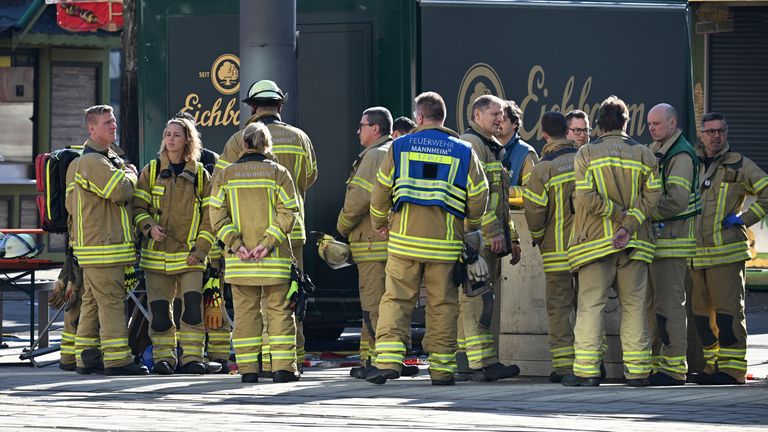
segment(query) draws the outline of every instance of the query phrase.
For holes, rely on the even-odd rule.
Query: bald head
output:
[[[677,131],[677,125],[678,117],[677,112],[674,107],[666,103],[662,103],[653,107],[648,113],[647,119],[650,135],[654,141],[663,143],[672,137]]]

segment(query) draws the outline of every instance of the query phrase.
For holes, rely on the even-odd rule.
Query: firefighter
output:
[[[534,148],[520,137],[520,129],[522,125],[522,111],[513,100],[504,101],[503,107],[504,115],[500,130],[494,133],[498,140],[503,144],[505,151],[502,157],[502,165],[509,171],[509,197],[522,197],[523,191],[532,170],[539,158]]]
[[[521,372],[517,365],[505,365],[499,362],[493,334],[491,328],[494,298],[494,291],[501,291],[501,257],[512,254],[512,265],[516,264],[520,259],[518,236],[510,219],[508,196],[510,182],[508,173],[501,161],[504,150],[494,135],[498,133],[504,120],[504,111],[505,101],[491,95],[482,95],[475,100],[472,107],[473,119],[460,139],[470,143],[479,160],[489,185],[489,205],[483,217],[482,228],[485,246],[481,253],[489,268],[489,277],[491,289],[480,295],[469,297],[462,290],[459,294],[460,311],[459,316],[458,343],[460,352],[457,358],[459,362],[459,379],[464,379],[468,371],[462,368],[464,354],[473,380],[480,382],[492,381],[514,377]]]
[[[74,253],[83,271],[84,287],[81,310],[92,308],[98,313],[98,321],[90,319],[81,321],[77,329],[75,344],[76,352],[91,344],[101,342],[105,375],[148,375],[147,367],[134,364],[128,342],[124,304],[125,292],[124,270],[126,265],[132,266],[135,261],[133,230],[130,221],[131,201],[137,179],[135,167],[126,164],[109,146],[116,140],[116,121],[111,106],[99,105],[86,109],[86,122],[89,132],[89,139],[85,142],[83,155],[76,160],[72,206],[73,212]]]
[[[654,372],[649,378],[651,385],[658,386],[684,385],[686,380],[687,326],[685,280],[687,272],[687,261],[695,255],[695,243],[693,218],[701,209],[697,182],[698,158],[693,149],[677,127],[677,112],[671,105],[663,103],[652,107],[647,116],[649,132],[653,140],[649,147],[658,159],[662,191],[661,199],[651,216],[652,226],[656,236],[656,247],[653,261],[649,266],[648,309],[649,334],[652,345],[652,357]]]
[[[231,284],[235,314],[233,341],[237,364],[244,383],[257,383],[259,378],[258,358],[262,349],[263,335],[262,304],[267,322],[272,361],[272,378],[274,382],[297,381],[296,328],[289,293],[291,277],[292,253],[288,235],[292,229],[299,210],[295,188],[288,170],[266,157],[272,146],[270,131],[264,123],[257,122],[248,124],[241,135],[243,146],[235,162],[222,169],[214,179],[210,202],[211,222],[219,238],[225,245],[225,281]]]
[[[731,150],[728,140],[728,127],[724,114],[712,112],[702,116],[701,143],[696,145],[695,150],[701,162],[699,169],[702,209],[695,222],[696,253],[692,261],[693,269],[692,307],[696,328],[704,348],[705,367],[702,373],[691,376],[693,382],[707,385],[744,384],[747,367],[746,357],[747,335],[745,324],[745,261],[750,259],[746,229],[764,218],[768,209],[768,176],[753,161]],[[745,211],[744,200],[751,196],[757,198]],[[710,310],[715,312],[715,328],[710,322]]]
[[[302,130],[281,121],[280,112],[288,97],[272,80],[261,80],[252,84],[248,92],[248,97],[244,100],[251,108],[252,116],[246,121],[246,125],[258,121],[266,124],[270,131],[273,141],[271,153],[277,162],[288,170],[296,186],[299,214],[290,237],[291,246],[299,266],[303,271],[303,249],[306,239],[304,204],[306,192],[315,182],[318,174],[316,158],[311,140]],[[217,163],[214,173],[237,160],[242,148],[242,131],[233,134],[225,145],[223,152]],[[305,355],[303,325],[297,322],[297,353],[301,369]],[[265,340],[264,350],[268,352],[270,344]],[[270,359],[266,352],[262,357],[266,363]]]
[[[647,291],[647,267],[653,258],[654,249],[648,219],[660,197],[660,185],[655,157],[648,148],[630,139],[625,132],[629,116],[626,104],[616,96],[609,96],[599,106],[597,122],[603,135],[595,141],[580,148],[574,160],[575,183],[574,202],[575,213],[568,253],[569,268],[578,272],[579,289],[576,324],[574,331],[574,374],[563,377],[562,384],[566,386],[600,386],[601,347],[603,340],[603,315],[609,290],[613,284],[618,296],[622,310],[620,334],[621,338],[625,373],[629,386],[637,387],[649,385],[648,378],[651,368],[650,350],[645,306]]]
[[[568,112],[565,117],[568,123],[568,132],[566,136],[567,139],[572,140],[576,143],[577,147],[580,147],[590,142],[590,135],[592,130],[589,124],[589,118],[586,112],[578,109],[575,109]]]
[[[369,210],[372,190],[378,170],[386,156],[392,142],[392,116],[388,109],[381,107],[372,107],[363,111],[357,132],[361,145],[365,148],[353,163],[346,190],[344,205],[337,219],[337,231],[343,236],[349,239],[353,258],[358,267],[360,298],[363,321],[361,332],[360,347],[361,367],[352,368],[350,375],[356,378],[362,378],[373,369],[372,365],[375,361],[375,331],[379,315],[379,304],[385,289],[385,271],[387,256],[387,239],[372,229]],[[403,366],[402,375],[414,375],[418,373],[418,366]]]
[[[424,350],[429,352],[429,371],[433,385],[454,385],[455,355],[457,348],[458,291],[451,272],[462,252],[464,236],[464,219],[469,229],[478,230],[487,204],[488,186],[479,161],[470,144],[459,139],[457,134],[443,126],[446,114],[445,104],[441,96],[433,92],[425,92],[416,97],[414,117],[418,128],[393,142],[377,175],[372,194],[370,210],[373,228],[388,237],[388,256],[386,268],[385,292],[380,303],[379,320],[376,329],[376,369],[366,376],[367,381],[381,385],[389,379],[399,378],[410,330],[411,317],[423,281],[427,291],[426,319],[427,328],[423,343]],[[473,237],[483,241],[478,232]]]
[[[573,221],[573,211],[572,196],[574,188],[573,162],[577,149],[576,142],[566,138],[567,130],[567,119],[560,112],[547,112],[542,116],[541,125],[546,144],[543,149],[541,160],[533,169],[524,192],[525,215],[533,241],[539,247],[542,256],[546,281],[546,303],[548,318],[549,349],[552,357],[552,364],[554,369],[549,378],[550,382],[561,382],[565,375],[573,374],[574,350],[573,346],[574,338],[571,317],[574,311],[575,288],[568,264],[567,252]]]
[[[142,169],[133,199],[133,219],[137,229],[143,234],[140,265],[145,274],[149,307],[152,315],[149,333],[153,346],[154,374],[172,375],[180,363],[179,372],[187,374],[205,374],[209,366],[217,372],[222,366],[204,364],[205,327],[202,312],[203,302],[202,285],[207,256],[215,240],[211,231],[208,209],[210,190],[210,177],[203,164],[198,161],[202,146],[194,123],[184,118],[174,118],[168,121],[164,130],[158,159],[153,160]],[[181,302],[181,317],[175,317],[173,304],[177,294]],[[179,359],[176,352],[177,340],[184,355]]]

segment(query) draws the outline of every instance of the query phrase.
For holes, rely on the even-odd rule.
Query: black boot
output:
[[[685,380],[679,380],[660,372],[656,372],[648,378],[651,386],[678,386],[685,385]]]
[[[84,366],[78,373],[87,374],[95,373],[100,374],[104,372],[103,356],[101,351],[97,348],[89,348],[82,351],[80,355]]]
[[[241,376],[241,382],[244,383],[258,383],[259,379],[258,373],[246,373]]]
[[[283,383],[290,382],[299,381],[300,377],[291,371],[283,370],[272,371],[272,378],[274,383]]]
[[[108,368],[104,368],[104,374],[108,376],[131,376],[148,375],[149,371],[146,366],[140,365],[133,363],[124,366]]]
[[[162,360],[155,363],[152,370],[153,373],[161,375],[174,375],[174,367],[168,361]]]
[[[479,369],[473,370],[473,380],[477,382],[488,382],[515,377],[520,374],[520,370],[518,366],[514,365],[505,365],[501,363],[495,363],[495,364]]]
[[[376,368],[364,378],[365,380],[371,383],[376,384],[384,384],[388,380],[393,379],[397,379],[400,377],[400,373],[398,371],[391,369],[380,369]]]
[[[207,369],[205,364],[201,362],[195,361],[191,361],[181,366],[179,373],[184,374],[202,375],[205,374]]]
[[[582,378],[572,374],[568,374],[570,375],[565,375],[562,379],[562,386],[585,387],[599,387],[601,379],[597,377]]]
[[[71,372],[76,371],[76,364],[72,363],[59,363],[59,369],[63,371]]]
[[[205,368],[205,373],[208,374],[216,374],[221,373],[225,366],[220,363],[212,361],[206,361],[208,362],[204,362]]]
[[[450,378],[440,380],[434,379],[431,380],[431,384],[434,386],[454,386],[456,382],[454,378],[452,377]]]
[[[229,369],[229,364],[228,360],[222,359],[218,359],[208,362],[210,363],[217,364],[221,365],[221,369],[217,372],[212,372],[210,369],[206,372],[208,373],[229,374],[230,370]]]
[[[643,387],[650,386],[650,382],[648,378],[643,378],[641,379],[628,379],[627,382],[627,386],[630,387]]]
[[[414,365],[403,365],[402,369],[400,373],[400,376],[404,377],[408,377],[415,376],[419,375],[420,371],[419,367]]]
[[[738,385],[745,384],[744,382],[740,382],[735,378],[725,373],[721,372],[718,372],[710,376],[709,375],[707,382],[701,384],[712,385]]]
[[[563,379],[564,375],[557,373],[559,372],[553,371],[549,376],[549,382],[554,383],[561,383]]]
[[[360,367],[355,367],[351,368],[350,372],[350,376],[351,376],[357,379],[365,379],[368,374],[378,369],[373,366],[362,366]]]

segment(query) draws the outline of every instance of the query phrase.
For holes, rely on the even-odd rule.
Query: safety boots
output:
[[[400,377],[400,373],[396,370],[392,369],[379,369],[374,367],[374,370],[365,377],[365,380],[371,383],[380,385],[386,383],[387,380],[393,379],[397,379]]]
[[[516,365],[505,365],[498,362],[492,365],[478,369],[473,370],[473,380],[477,382],[488,382],[515,377],[520,374],[520,368]]]

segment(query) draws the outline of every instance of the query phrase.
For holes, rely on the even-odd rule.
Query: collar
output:
[[[360,156],[365,154],[369,151],[381,146],[387,143],[392,141],[392,139],[391,135],[384,135],[379,138],[375,141],[369,146],[363,149],[364,150],[360,152]]]
[[[730,161],[731,157],[730,157],[729,153],[735,155],[737,154],[730,152],[730,146],[729,142],[726,142],[722,149],[715,156],[710,159],[715,160],[724,158],[723,162],[726,162],[726,159]],[[707,159],[705,146],[700,142],[696,144],[694,149],[700,160]]]
[[[473,121],[471,119],[469,122],[470,129],[471,127],[475,132],[479,134],[487,140],[491,141],[495,141],[497,144],[501,145],[498,141],[498,140],[494,135],[490,134],[489,134],[480,126]]]
[[[576,142],[572,140],[566,139],[558,139],[552,141],[548,143],[543,147],[541,156],[543,157],[547,154],[558,150],[565,147],[571,147],[576,148]]]
[[[618,136],[630,139],[632,138],[623,131],[619,130],[613,130],[615,131],[611,131],[603,133],[600,137],[600,138],[612,136]]]
[[[90,147],[92,151],[98,152],[99,153],[110,159],[113,159],[119,156],[117,154],[111,147],[115,144],[111,144],[109,148],[105,149],[96,143],[89,137],[84,144],[84,147]]]
[[[459,138],[459,134],[452,130],[442,125],[431,124],[427,125],[423,125],[418,127],[414,129],[412,133],[429,130],[438,130],[455,138]]]
[[[651,143],[650,148],[655,154],[665,155],[670,149],[680,136],[682,132],[679,128],[675,133],[669,138],[663,142],[659,142],[655,141]]]

